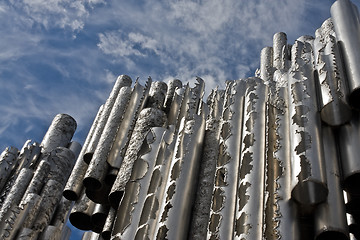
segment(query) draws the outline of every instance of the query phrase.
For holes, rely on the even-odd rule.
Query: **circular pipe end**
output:
[[[292,198],[299,203],[305,205],[315,205],[323,202],[327,199],[328,191],[327,187],[324,183],[312,180],[309,179],[302,182],[299,182],[293,189],[291,193]]]
[[[102,185],[100,181],[94,178],[90,177],[87,177],[83,179],[83,184],[87,190],[88,189],[94,191],[100,189]]]
[[[356,195],[360,195],[360,172],[358,172],[356,173],[351,175],[345,178],[344,183],[344,187],[345,191],[346,191],[351,194]]]
[[[63,196],[68,200],[72,201],[76,201],[77,200],[79,196],[73,191],[71,190],[64,190],[63,192]]]
[[[108,198],[109,198],[110,205],[115,209],[117,209],[122,198],[124,193],[124,191],[115,191],[111,193],[110,193]]]
[[[89,215],[79,212],[75,212],[70,214],[69,219],[70,223],[75,227],[81,230],[86,231],[91,230],[92,227],[91,218]]]

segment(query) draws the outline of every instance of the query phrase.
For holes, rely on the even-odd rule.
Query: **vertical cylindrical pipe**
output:
[[[100,189],[107,173],[108,167],[107,157],[109,153],[114,141],[121,122],[125,113],[127,106],[131,96],[131,89],[128,87],[122,87],[119,91],[117,96],[113,104],[112,108],[105,125],[97,146],[95,150],[91,160],[84,178],[83,183],[86,188],[91,190],[95,190]]]
[[[164,103],[167,91],[167,84],[164,82],[157,81],[152,83],[149,91],[149,95],[145,107],[152,107],[157,108],[163,110]]]
[[[97,124],[96,128],[92,137],[89,143],[88,144],[86,151],[84,155],[84,160],[89,163],[90,163],[93,154],[97,146],[102,133],[106,123],[108,119],[117,96],[119,92],[122,87],[130,87],[132,83],[132,79],[129,76],[125,75],[120,75],[117,79],[111,92],[108,98],[105,103],[102,111],[101,116]]]
[[[271,47],[265,47],[261,50],[260,59],[260,78],[267,82],[272,80],[274,71],[273,64],[273,48]]]
[[[1,153],[0,158],[0,192],[5,185],[5,184],[11,174],[12,170],[15,168],[16,164],[16,160],[19,153],[17,148],[13,147],[8,147]]]
[[[353,116],[350,122],[340,127],[339,132],[339,141],[338,141],[340,152],[341,162],[343,181],[343,186],[345,190],[351,194],[355,194],[359,195],[360,193],[359,184],[360,186],[360,162],[358,158],[360,151],[359,147],[360,145],[360,114],[354,111]]]
[[[321,122],[318,110],[317,101],[311,96],[316,96],[315,83],[313,72],[312,45],[312,39],[304,36],[297,40],[292,48],[292,65],[289,71],[289,95],[290,123],[292,174],[292,197],[301,204],[313,205],[325,201],[328,193],[326,182],[326,176],[321,139]]]
[[[341,56],[338,47],[333,28],[332,20],[328,18],[316,32],[316,37],[314,41],[314,55],[316,74],[316,81],[318,81],[319,95],[321,113],[321,117],[323,121],[332,126],[339,126],[349,121],[351,117],[351,110],[347,103],[347,88],[341,60]]]
[[[26,190],[26,191],[23,196],[23,200],[27,195],[31,193],[39,194],[41,190],[41,189],[45,184],[45,180],[50,170],[50,164],[45,160],[41,160]]]
[[[85,192],[83,192],[81,196],[75,204],[71,211],[69,218],[70,223],[78,229],[86,231],[91,230],[92,225],[91,222],[91,216],[94,210],[96,204],[92,201],[86,196]]]
[[[108,156],[107,161],[112,168],[119,169],[124,158],[133,131],[139,114],[143,108],[143,107],[148,96],[150,86],[151,82],[150,78],[145,87],[141,86],[138,81],[133,88],[130,100],[126,111],[122,121],[119,127],[121,130],[117,131],[116,137],[110,152]]]
[[[172,79],[174,80],[170,80],[168,84],[168,87],[165,99],[164,106],[164,112],[168,114],[170,110],[171,104],[172,106],[172,101],[174,97],[175,92],[177,88],[182,88],[182,82],[178,79]]]
[[[273,86],[269,87],[268,122],[268,139],[267,160],[265,189],[264,196],[265,196],[264,239],[271,240],[285,239],[290,240],[297,240],[301,239],[296,204],[291,198],[291,173],[290,150],[289,127],[290,128],[288,102],[288,73],[278,69],[274,74],[274,79]]]
[[[77,126],[76,121],[70,116],[66,114],[59,114],[57,115],[56,115],[52,122],[41,143],[42,148],[43,146],[42,152],[50,152],[57,147],[66,147],[72,138]]]
[[[56,181],[62,185],[62,189],[61,190],[62,192],[65,185],[75,163],[75,155],[70,149],[62,147],[58,147],[52,151],[48,159],[48,161],[50,164],[50,171],[47,177],[51,180],[55,180]]]
[[[267,118],[267,87],[260,78],[250,78],[245,81],[247,87],[244,100],[244,114],[242,132],[241,155],[241,160],[238,187],[235,224],[234,239],[262,239],[263,230],[263,214],[264,208],[263,204],[264,200],[265,158],[266,148],[267,126],[266,122]]]
[[[217,162],[219,155],[219,147],[221,123],[220,119],[222,110],[224,93],[217,90],[213,91],[212,99],[209,101],[210,109],[209,117],[206,122],[206,128],[204,138],[204,145],[201,159],[198,188],[194,205],[192,221],[190,226],[189,237],[191,239],[203,239],[207,232],[207,227],[210,215],[211,202],[215,179],[216,162]]]
[[[93,212],[91,216],[92,230],[93,231],[98,233],[102,233],[103,228],[109,211],[109,205],[101,204],[96,204]]]
[[[131,177],[125,188],[125,191],[123,199],[117,211],[117,216],[114,225],[113,235],[123,239],[135,239],[135,235],[139,224],[141,225],[140,218],[143,208],[148,208],[145,204],[146,197],[148,193],[148,189],[150,185],[152,174],[155,166],[158,161],[163,162],[164,153],[163,148],[164,147],[163,136],[166,130],[165,128],[155,127],[150,130],[145,139],[142,147],[135,162],[132,171]]]
[[[40,205],[42,201],[42,197],[40,195],[33,193],[29,193],[23,198],[20,204],[21,206],[28,205],[27,207],[29,207],[29,214],[26,216],[22,226],[24,228],[32,228],[32,227],[37,216],[39,211]]]
[[[286,34],[282,32],[277,32],[279,33],[275,33],[273,37],[273,67],[275,68],[274,71],[278,69],[278,70],[285,69],[285,60],[289,58],[288,57],[286,53],[285,48],[287,48],[287,38]]]
[[[356,6],[348,0],[339,0],[334,3],[331,7],[331,16],[333,20],[337,39],[340,45],[341,50],[346,71],[349,89],[349,104],[353,107],[359,109],[360,107],[360,68],[357,66],[360,61],[360,17]]]
[[[76,201],[79,197],[82,191],[83,187],[83,179],[85,174],[88,167],[88,165],[83,159],[85,152],[90,141],[93,136],[100,117],[102,112],[103,106],[103,104],[99,109],[88,134],[85,141],[81,151],[78,157],[74,167],[65,187],[64,190],[63,194],[65,198],[72,201]]]
[[[161,110],[154,108],[144,108],[140,113],[135,125],[125,156],[114,184],[109,195],[109,200],[112,207],[117,208],[122,196],[126,184],[130,178],[133,165],[141,146],[144,139],[151,127],[159,127],[163,126],[166,122],[166,117],[165,113]]]
[[[109,211],[106,219],[104,225],[101,235],[102,236],[104,240],[110,240],[111,234],[113,228],[113,224],[115,220],[116,216],[116,214],[117,210],[111,207]]]
[[[189,225],[191,219],[192,207],[195,197],[196,185],[199,165],[203,139],[205,130],[205,120],[203,115],[195,115],[187,120],[183,119],[179,130],[178,143],[171,164],[171,169],[167,181],[165,198],[160,211],[162,217],[157,227],[157,232],[156,237],[159,239],[186,239],[188,234]],[[171,227],[173,226],[178,226],[175,228]]]
[[[328,126],[323,126],[322,131],[322,140],[324,147],[324,153],[326,165],[327,180],[329,191],[327,199],[324,203],[319,204],[316,208],[314,213],[315,223],[315,232],[316,240],[339,240],[343,239],[344,240],[349,239],[349,234],[346,219],[345,205],[344,201],[343,192],[341,186],[340,171],[338,161],[337,147],[335,141],[335,136],[332,129]]]
[[[216,163],[215,182],[212,198],[208,228],[207,238],[212,239],[233,239],[235,214],[236,208],[236,201],[233,201],[237,193],[239,168],[240,164],[242,126],[243,116],[243,107],[245,90],[246,88],[244,80],[238,80],[236,81],[228,82],[225,93],[224,106],[222,117],[223,122],[221,127],[220,134],[219,155]]]

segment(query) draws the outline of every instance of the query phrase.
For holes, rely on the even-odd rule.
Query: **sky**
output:
[[[67,113],[76,119],[78,127],[73,140],[83,143],[99,107],[105,102],[118,75],[127,74],[135,81],[137,77],[143,84],[150,75],[154,81],[167,81],[174,78],[193,83],[197,75],[205,80],[207,92],[218,86],[224,89],[225,81],[253,76],[259,65],[259,57],[261,49],[266,46],[271,46],[273,34],[281,31],[286,33],[290,44],[302,35],[314,35],[315,30],[330,16],[330,10],[333,0],[199,0],[138,0],[134,1],[108,0],[1,0],[0,8],[0,150],[10,145],[20,148],[28,138],[40,142],[55,115],[59,113]],[[360,8],[360,0],[352,1]],[[74,235],[71,239],[80,239]]]

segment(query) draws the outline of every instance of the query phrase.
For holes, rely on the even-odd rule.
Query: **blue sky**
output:
[[[262,48],[272,44],[272,37],[274,33],[282,31],[287,33],[289,43],[293,43],[296,38],[302,35],[313,35],[322,22],[330,16],[330,7],[334,0],[220,0],[149,0],[145,1],[99,0],[1,0],[0,8],[0,149],[10,145],[20,148],[27,139],[41,140],[53,117],[58,113],[68,113],[76,119],[78,126],[74,139],[82,144],[98,108],[106,99],[118,74],[126,74],[143,82],[150,76],[155,81],[165,81],[175,77],[185,82],[194,82],[196,76],[202,77],[205,81],[208,91],[218,85],[223,88],[225,80],[237,79],[252,76],[259,65],[259,55]],[[352,1],[360,7],[359,1]]]

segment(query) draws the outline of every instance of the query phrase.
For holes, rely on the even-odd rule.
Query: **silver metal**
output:
[[[210,211],[210,216],[208,226],[207,238],[212,239],[233,239],[234,229],[234,223],[236,208],[236,201],[232,200],[236,197],[237,191],[241,149],[241,139],[243,116],[244,95],[246,90],[245,81],[241,80],[228,82],[225,93],[224,106],[222,116],[222,125],[220,135],[219,155],[216,163],[215,182],[214,189],[212,195],[212,203]]]
[[[42,201],[42,197],[40,195],[33,193],[28,193],[27,195],[23,197],[22,201],[20,202],[20,206],[29,205],[27,206],[29,209],[29,215],[28,213],[25,217],[25,219],[22,225],[22,228],[32,228],[33,225],[38,214],[39,208],[40,210],[40,205]]]
[[[131,78],[129,76],[125,75],[120,75],[117,79],[111,92],[108,98],[105,103],[100,117],[97,123],[96,128],[89,143],[88,142],[87,148],[84,155],[84,160],[88,163],[90,163],[93,154],[97,146],[102,133],[111,112],[111,110],[117,97],[119,92],[122,87],[130,87],[132,82]]]
[[[50,164],[50,171],[47,177],[51,180],[55,180],[56,181],[62,185],[62,187],[61,191],[63,191],[63,189],[71,173],[71,172],[76,160],[74,154],[70,149],[62,147],[58,147],[51,151],[48,161]]]
[[[360,162],[358,157],[360,153],[360,148],[358,147],[360,143],[360,117],[359,113],[354,111],[353,116],[350,122],[340,127],[339,132],[339,140],[338,142],[340,151],[342,172],[343,180],[343,186],[345,190],[351,194],[355,194],[359,195],[360,193],[359,184],[360,186]]]
[[[292,179],[292,197],[300,203],[310,205],[320,203],[326,200],[328,192],[326,181],[326,176],[322,145],[321,142],[321,122],[318,110],[317,101],[310,96],[316,96],[313,72],[313,56],[312,45],[313,39],[307,36],[303,36],[296,41],[292,48],[292,64],[289,70],[289,98],[291,146]]]
[[[338,155],[335,140],[336,139],[332,129],[327,126],[323,126],[322,131],[322,136],[326,165],[327,180],[329,192],[326,202],[319,204],[316,208],[314,213],[315,223],[315,235],[317,240],[324,240],[335,239],[333,240],[349,239],[349,232],[346,218],[345,205],[342,188],[341,187],[340,170],[338,162]]]
[[[348,0],[339,0],[334,3],[331,7],[331,16],[333,21],[337,39],[340,46],[347,77],[349,89],[349,104],[353,107],[359,109],[360,107],[360,68],[357,66],[360,61],[360,17],[356,6]]]
[[[39,164],[24,194],[23,193],[23,198],[24,200],[27,196],[27,195],[31,193],[40,194],[40,192],[45,183],[44,181],[49,173],[50,169],[50,165],[46,160],[42,160]]]
[[[168,84],[168,87],[165,99],[164,106],[164,111],[167,113],[169,113],[170,107],[171,107],[175,92],[177,88],[182,88],[182,82],[178,79],[172,79],[174,80],[170,80]]]
[[[166,94],[167,92],[167,85],[165,82],[155,81],[157,82],[152,82],[149,92],[149,95],[146,103],[146,107],[152,107],[164,110],[163,108]]]
[[[144,87],[137,81],[134,86],[132,92],[131,98],[128,106],[120,126],[118,127],[122,131],[118,131],[112,147],[107,160],[110,166],[114,168],[119,169],[124,157],[134,128],[139,114],[143,108],[145,104],[146,100],[148,96],[151,83],[151,79],[150,77]]]
[[[347,88],[345,80],[345,77],[342,65],[340,51],[339,51],[331,19],[327,19],[317,31],[316,37],[314,41],[314,57],[317,76],[315,80],[319,82],[319,89],[320,91],[319,96],[321,112],[321,117],[323,121],[332,126],[338,126],[348,122],[351,118],[351,110],[347,103]]]
[[[109,211],[109,205],[101,204],[96,204],[93,212],[91,216],[92,231],[93,231],[97,233],[102,233],[105,222]]]
[[[87,189],[94,190],[100,189],[107,173],[108,167],[107,158],[112,147],[117,133],[128,105],[131,95],[131,91],[130,87],[122,87],[119,92],[114,102],[110,113],[108,117],[102,133],[89,165],[86,173],[83,180],[83,184]]]
[[[273,37],[273,63],[274,71],[278,69],[279,70],[285,70],[286,68],[286,60],[289,59],[289,54],[287,54],[287,38],[286,34],[282,32],[277,32],[279,33],[275,33]]]
[[[196,189],[194,184],[197,180],[198,169],[200,164],[200,160],[202,145],[202,141],[205,131],[205,120],[203,115],[194,115],[187,120],[184,117],[180,126],[179,133],[171,165],[170,173],[167,180],[166,188],[166,192],[160,208],[161,218],[158,224],[156,237],[162,239],[166,238],[171,239],[185,239],[188,233],[189,225],[191,218],[191,206],[194,202]],[[193,108],[198,106],[193,105]],[[171,226],[178,226],[175,228]]]
[[[2,190],[5,184],[12,172],[16,165],[16,160],[19,153],[18,149],[14,147],[8,147],[1,153],[0,158],[0,191]]]
[[[69,218],[70,223],[77,228],[86,231],[91,230],[92,225],[91,222],[91,216],[94,210],[96,204],[92,201],[86,196],[85,192],[83,192],[81,196],[75,204],[71,211]]]
[[[115,221],[117,209],[116,211],[114,208],[110,208],[110,209],[107,216],[103,229],[101,235],[104,240],[108,240],[110,239],[114,221]]]
[[[79,197],[81,193],[83,188],[83,184],[82,184],[84,176],[88,167],[88,165],[83,159],[84,154],[91,139],[94,133],[103,109],[103,104],[99,109],[97,114],[90,129],[83,146],[80,152],[74,167],[63,192],[64,197],[72,201],[76,201]]]
[[[130,140],[128,147],[127,147],[125,156],[116,179],[112,187],[111,191],[109,195],[109,199],[110,203],[113,208],[117,208],[118,205],[122,197],[124,189],[126,184],[129,180],[131,175],[132,168],[143,141],[145,138],[151,127],[159,127],[163,126],[166,122],[166,117],[165,113],[161,110],[154,108],[145,108],[140,112],[133,131]]]
[[[66,147],[72,138],[77,126],[76,121],[70,116],[66,114],[60,114],[56,115],[52,122],[41,143],[42,148],[42,152],[50,152],[57,147]]]
[[[274,71],[275,70],[273,66],[273,48],[271,47],[265,47],[261,50],[260,59],[260,78],[267,82],[272,80]]]

